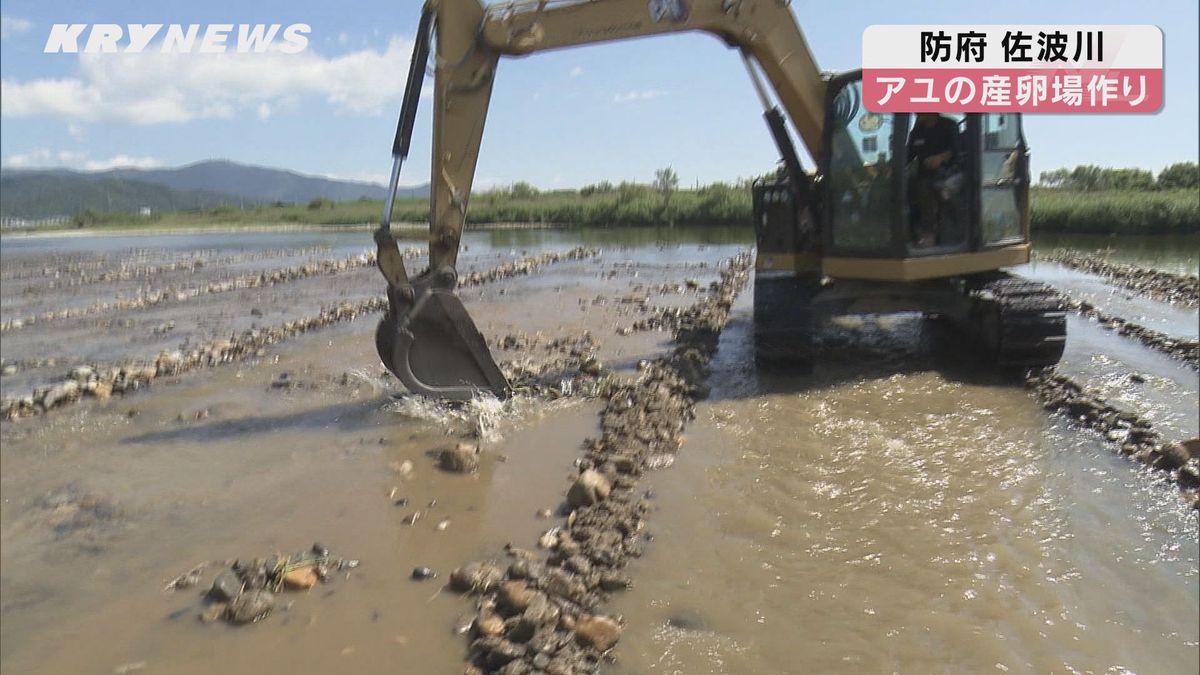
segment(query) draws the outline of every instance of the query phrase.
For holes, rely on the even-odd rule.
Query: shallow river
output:
[[[653,493],[645,555],[628,570],[635,586],[607,606],[627,623],[609,670],[616,673],[997,672],[1195,673],[1200,667],[1200,527],[1174,484],[1116,454],[1105,440],[1046,413],[1029,391],[979,371],[952,338],[911,317],[855,318],[835,321],[827,355],[812,377],[760,372],[753,368],[749,287],[739,297],[714,364],[712,397],[700,403],[674,465],[642,478]],[[467,642],[450,630],[470,601],[441,588],[451,569],[473,559],[503,558],[506,542],[534,550],[539,533],[555,523],[534,514],[559,505],[584,438],[596,436],[599,402],[573,397],[547,404],[523,396],[504,407],[455,411],[394,400],[396,386],[382,377],[370,338],[375,319],[366,316],[273,345],[263,357],[192,373],[104,403],[91,402],[1,427],[0,665],[5,673],[461,672]],[[715,264],[747,246],[747,233],[734,230],[476,232],[467,237],[464,266],[482,269],[525,254],[586,244],[603,248],[600,255],[463,291],[465,301],[484,334],[596,335],[602,362],[621,372],[670,348],[665,332],[616,333],[640,317],[622,297],[647,292],[653,305],[689,304],[695,292],[653,288],[715,279]],[[3,336],[7,363],[57,357],[55,367],[30,366],[0,382],[7,396],[98,353],[152,356],[169,345],[261,322],[271,325],[310,313],[324,303],[369,298],[383,288],[376,270],[364,269],[267,288],[240,290],[157,309],[176,323],[164,336],[149,329],[167,318],[132,311],[31,326]],[[1198,435],[1197,371],[1073,315],[1063,371],[1150,419],[1169,438]],[[163,592],[165,583],[198,562],[302,550],[316,540],[362,565],[311,591],[293,594],[263,623],[243,628],[199,623],[199,589]],[[298,250],[234,263],[255,270],[360,253],[367,233],[4,240],[0,253],[6,275],[33,269],[53,255],[109,266],[135,258],[144,264],[191,257],[198,248],[211,260],[264,250]],[[1019,271],[1091,297],[1106,310],[1172,334],[1194,337],[1197,313],[1114,292],[1095,278],[1041,263]],[[474,476],[440,472],[429,454],[482,427],[484,463]],[[4,290],[5,307],[39,308],[55,297],[30,276],[19,291]],[[106,282],[74,291],[81,306],[115,294]],[[1166,245],[1157,266],[1186,270],[1190,264]],[[500,360],[545,356],[541,348],[495,350]],[[409,578],[414,566],[430,566],[439,576],[426,582]],[[286,390],[270,386],[285,371],[300,385]],[[1156,265],[1145,241],[1130,258]],[[209,264],[204,278],[225,278]]]

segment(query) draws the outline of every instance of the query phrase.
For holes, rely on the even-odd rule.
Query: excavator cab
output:
[[[827,272],[815,262],[823,256],[830,271],[843,278],[861,277],[905,281],[941,275],[947,265],[960,273],[996,268],[989,257],[973,265],[965,258],[945,259],[956,254],[1003,251],[1006,264],[1021,264],[1028,260],[1028,153],[1018,113],[947,115],[958,124],[960,158],[948,169],[944,187],[937,196],[936,232],[932,242],[920,242],[914,234],[925,215],[915,193],[915,163],[910,161],[908,142],[916,117],[908,113],[884,114],[869,111],[862,101],[860,70],[830,79],[822,157],[817,157],[819,179],[802,178],[816,186],[807,202],[787,171],[776,180],[758,181],[754,186],[755,220],[760,254],[808,254],[809,272]],[[772,258],[766,262],[782,269],[797,261]],[[802,271],[803,265],[791,265],[788,271]],[[813,223],[820,234],[812,237]]]
[[[988,348],[988,359],[1004,365],[1039,366],[1058,362],[1065,339],[1065,318],[1046,288],[1024,281],[1019,290],[1033,310],[1026,315],[1011,309],[1020,302],[997,302],[997,284],[1012,292],[1019,285],[998,270],[1030,260],[1028,151],[1018,113],[947,115],[957,126],[957,157],[933,179],[919,173],[908,143],[917,116],[905,113],[887,114],[871,112],[863,101],[860,70],[828,78],[822,144],[815,177],[789,169],[778,179],[754,184],[754,212],[758,249],[755,300],[756,347],[759,360],[811,365],[813,332],[820,318],[833,313],[915,311],[949,318]],[[785,159],[794,150],[780,148]],[[997,315],[1007,309],[1007,321]]]
[[[1014,264],[1028,245],[1028,161],[1019,113],[947,115],[958,127],[959,157],[943,170],[933,204],[922,204],[917,193],[917,168],[909,144],[916,116],[911,114],[882,114],[869,111],[861,98],[861,73],[856,71],[831,80],[825,130],[824,157],[819,159],[826,179],[823,217],[825,253],[832,257],[860,258],[925,259],[1013,247]],[[937,223],[931,240],[922,241],[914,235],[922,221]],[[923,276],[918,265],[906,274],[913,279]],[[932,207],[937,213],[922,214],[923,207]]]

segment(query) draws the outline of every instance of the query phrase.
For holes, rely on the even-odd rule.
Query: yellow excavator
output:
[[[754,300],[756,358],[811,365],[814,326],[825,314],[912,311],[946,318],[964,330],[989,364],[1005,367],[1047,366],[1059,361],[1065,342],[1065,313],[1051,288],[1000,271],[1030,261],[1028,152],[1018,114],[955,115],[961,152],[955,175],[941,182],[932,203],[915,199],[908,143],[914,115],[874,113],[863,102],[860,70],[834,74],[820,72],[787,0],[522,0],[484,7],[478,0],[427,0],[422,10],[394,145],[389,190],[376,240],[379,266],[388,284],[389,309],[376,330],[376,346],[383,362],[413,393],[461,401],[485,390],[503,398],[510,388],[455,291],[457,257],[497,65],[501,58],[618,40],[691,31],[710,33],[741,54],[783,162],[778,177],[753,184],[753,214],[757,248]],[[417,276],[408,276],[389,224],[401,166],[408,153],[417,106],[431,51],[434,75],[429,268]],[[817,166],[812,174],[804,171],[787,128],[789,120]],[[916,238],[917,222],[931,222],[921,208],[936,208],[936,236]]]

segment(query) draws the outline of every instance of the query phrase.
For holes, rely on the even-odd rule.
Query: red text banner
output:
[[[863,96],[866,109],[877,112],[945,112],[1154,113],[1163,105],[1162,31],[1152,26],[1069,26],[872,26],[865,30],[863,48]]]

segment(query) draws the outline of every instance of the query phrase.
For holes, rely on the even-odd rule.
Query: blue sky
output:
[[[383,181],[390,164],[390,146],[419,7],[417,0],[366,0],[354,4],[298,0],[258,2],[151,0],[95,0],[89,1],[3,0],[0,45],[0,158],[6,166],[63,166],[94,170],[116,165],[171,166],[218,157],[315,174]],[[576,187],[599,179],[649,181],[656,168],[671,164],[686,185],[760,174],[774,166],[776,155],[751,86],[737,54],[710,36],[687,34],[553,52],[501,62],[477,174],[477,187],[527,180],[543,188]],[[1197,0],[1146,2],[1079,0],[1001,2],[817,2],[793,0],[792,5],[822,69],[840,70],[859,67],[862,30],[868,25],[891,23],[973,23],[1156,24],[1165,34],[1166,102],[1159,115],[1027,115],[1026,124],[1036,171],[1084,163],[1157,169],[1175,161],[1196,160],[1198,144]],[[102,55],[42,53],[52,23],[299,23],[312,26],[309,47],[301,56],[245,55],[242,61],[205,55]],[[403,184],[428,181],[430,101],[423,102]]]

